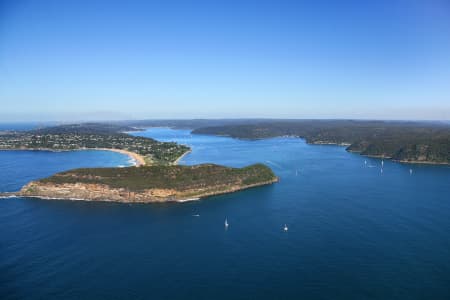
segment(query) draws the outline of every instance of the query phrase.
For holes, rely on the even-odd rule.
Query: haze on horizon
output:
[[[214,1],[187,2],[183,1],[11,1],[0,1],[0,121],[51,121],[165,118],[328,118],[450,120],[450,3],[444,0],[412,1],[401,0],[359,1],[227,1],[219,4]]]

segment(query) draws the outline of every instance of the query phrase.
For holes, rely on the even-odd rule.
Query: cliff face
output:
[[[131,192],[124,188],[112,188],[106,185],[102,184],[70,183],[59,184],[36,182],[31,182],[21,189],[20,194],[24,196],[34,196],[47,198],[64,199],[74,199],[98,201],[127,202],[154,202],[165,201],[174,198],[176,191],[172,190],[149,189],[138,193],[134,192]]]
[[[178,168],[179,173],[168,172],[173,175],[165,185],[160,177],[157,185],[151,177],[143,179],[149,182],[146,188],[133,188],[133,185],[121,185],[116,181],[112,182],[110,177],[107,181],[96,173],[96,169],[83,169],[83,174],[77,173],[77,170],[57,174],[47,179],[31,182],[23,187],[19,194],[23,196],[30,196],[46,198],[83,200],[92,201],[106,201],[136,203],[176,201],[198,198],[232,192],[244,189],[273,183],[277,181],[277,177],[266,166],[251,166],[246,168],[238,169],[207,165],[209,166],[173,166],[164,168]],[[133,179],[133,174],[126,173],[120,169],[113,177],[120,177],[125,184]],[[181,180],[177,177],[183,178],[186,172],[192,177],[187,185],[187,180]],[[225,170],[228,175],[221,180],[220,176]],[[222,171],[217,173],[210,171],[212,166],[214,170]],[[101,169],[100,174],[104,173],[105,169]],[[193,169],[196,174],[191,174]],[[111,183],[106,185],[105,181]],[[179,181],[178,185],[173,183]],[[137,169],[152,167],[142,167]],[[90,174],[85,173],[90,170]]]
[[[208,187],[201,189],[193,189],[182,191],[178,191],[171,189],[148,189],[138,192],[130,191],[124,188],[112,188],[106,185],[98,184],[75,183],[59,184],[32,182],[23,187],[19,194],[23,196],[27,196],[47,198],[76,200],[97,201],[122,202],[129,203],[145,203],[156,202],[179,201],[199,198],[233,192],[253,187],[270,184],[277,181],[275,178],[274,180],[247,185],[220,186]]]

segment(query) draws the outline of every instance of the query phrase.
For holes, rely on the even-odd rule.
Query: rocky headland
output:
[[[148,166],[120,168],[95,168],[77,169],[59,173],[47,178],[30,182],[14,195],[23,196],[58,199],[96,201],[105,201],[135,203],[144,203],[193,200],[209,196],[233,192],[253,187],[270,184],[279,181],[270,168],[260,163],[242,168],[232,168],[211,164],[203,164],[194,166]]]

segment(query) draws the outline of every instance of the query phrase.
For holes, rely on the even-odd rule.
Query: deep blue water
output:
[[[282,180],[276,184],[188,203],[136,205],[45,200],[21,198],[0,200],[0,299],[287,299],[450,299],[450,167],[441,166],[407,165],[385,161],[384,172],[380,173],[380,161],[347,153],[343,147],[306,145],[301,139],[279,138],[257,141],[244,141],[221,137],[190,135],[188,130],[152,129],[136,134],[188,144],[194,150],[181,161],[185,164],[211,162],[240,167],[255,162],[263,162],[270,166]],[[55,171],[93,163],[107,165],[119,161],[98,158],[106,153],[62,153],[66,155],[86,155],[85,157],[58,159],[59,153],[0,152],[0,190],[15,190],[30,179],[46,176]],[[227,231],[223,226],[225,217],[231,223]],[[290,227],[288,233],[282,230],[285,223]]]

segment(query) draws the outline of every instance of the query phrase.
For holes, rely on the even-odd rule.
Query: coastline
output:
[[[412,161],[404,160],[396,160],[392,159],[392,161],[405,164],[414,164],[431,165],[437,165],[446,166],[450,166],[450,163],[442,162],[438,162],[422,161],[418,161],[410,160]]]
[[[450,164],[450,163],[444,162],[429,161],[409,160],[399,160],[388,156],[380,155],[362,154],[362,153],[358,151],[346,150],[347,152],[355,154],[359,154],[361,156],[372,158],[383,159],[390,160],[393,162],[407,164],[413,164],[430,165],[434,165],[449,166]]]
[[[191,150],[189,150],[187,151],[177,158],[172,164],[174,165],[178,165],[180,160],[185,156],[193,151]]]
[[[140,198],[136,197],[141,193],[132,193],[132,197],[129,192],[126,196],[121,195],[119,198],[115,197],[107,197],[97,198],[69,195],[64,192],[64,194],[52,194],[50,195],[46,193],[42,194],[37,193],[33,194],[29,194],[25,193],[21,190],[17,192],[12,192],[0,193],[0,198],[13,198],[20,197],[35,198],[47,200],[64,200],[75,201],[98,202],[129,203],[140,203],[144,204],[159,203],[182,203],[201,200],[209,197],[232,193],[252,188],[274,184],[280,180],[277,176],[274,179],[257,183],[244,185],[237,187],[235,186],[218,190],[209,190],[201,192],[182,192],[174,195],[170,195],[162,197],[157,196],[145,197]],[[67,189],[56,185],[55,188],[63,190]],[[115,189],[113,188],[108,191],[116,191],[120,192],[120,189]],[[80,188],[79,184],[74,185],[78,188]]]

